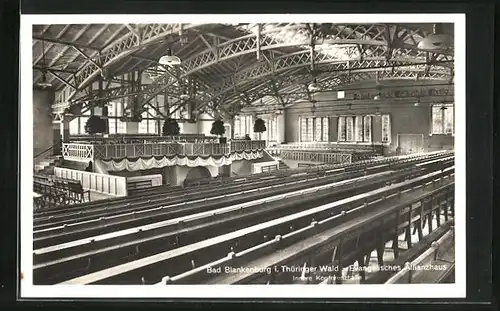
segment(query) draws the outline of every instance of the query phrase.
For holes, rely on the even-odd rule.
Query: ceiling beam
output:
[[[88,46],[72,42],[70,42],[58,39],[46,38],[34,36],[33,37],[32,39],[35,40],[47,42],[55,44],[63,45],[71,47],[75,47],[83,49],[93,50],[94,51],[98,51],[98,49]]]

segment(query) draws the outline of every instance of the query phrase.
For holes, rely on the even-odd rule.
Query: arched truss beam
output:
[[[111,65],[135,52],[141,48],[173,34],[178,34],[181,28],[185,30],[198,26],[194,24],[160,24],[146,24],[142,25],[137,25],[134,32],[130,32],[115,40],[110,44],[101,50],[89,55],[87,61],[69,82],[78,88],[72,91],[68,97],[68,101],[72,100],[75,96],[97,77],[101,72]]]
[[[374,24],[364,26],[362,30],[360,26],[346,25],[334,25],[333,34],[326,38],[315,41],[316,45],[326,44],[330,45],[344,45],[338,50],[337,55],[330,55],[330,57],[338,57],[340,62],[344,52],[351,58],[363,59],[382,58],[389,59],[404,56],[414,59],[419,58],[425,59],[426,52],[416,48],[415,32],[399,25],[386,25]],[[310,34],[299,34],[309,32],[301,25],[278,27],[262,31],[258,34],[251,34],[233,39],[208,48],[192,56],[182,63],[183,75],[188,75],[223,61],[249,54],[289,47],[305,48],[311,45]],[[305,40],[276,39],[276,35],[286,30],[293,30],[297,32],[297,37],[303,37]],[[437,59],[451,58],[452,54],[439,53]],[[308,48],[298,53],[310,53]],[[347,26],[355,28],[346,32]],[[317,54],[326,55],[319,50]]]
[[[232,107],[242,109],[245,104],[251,107],[253,104],[262,100],[262,104],[279,105],[286,107],[293,105],[296,101],[304,99],[311,99],[311,95],[304,81],[307,81],[307,75],[299,75],[295,76],[287,76],[278,82],[279,86],[279,92],[285,100],[284,104],[277,99],[275,90],[269,83],[260,85],[247,92],[235,94],[223,104],[231,111]],[[360,81],[366,81],[368,80],[375,81],[377,76],[381,80],[428,80],[440,80],[448,84],[449,82],[448,77],[440,73],[433,73],[423,78],[419,77],[421,73],[417,71],[397,71],[387,70],[378,72],[374,71],[369,72],[341,73],[336,76],[332,76],[331,73],[324,73],[317,78],[317,85],[324,90],[334,90],[346,85]],[[236,109],[235,113],[239,112]]]
[[[307,73],[297,76],[295,73],[310,65],[310,58],[300,52],[279,58],[275,61],[258,63],[247,68],[224,80],[218,86],[203,89],[201,85],[199,89],[208,95],[207,98],[198,102],[197,109],[201,111],[207,106],[213,109],[219,107],[225,109],[233,106],[235,100],[249,103],[261,98],[272,94],[276,95],[276,89],[279,93],[286,83],[282,82],[299,76],[299,80],[293,80],[290,85],[304,85],[312,79],[311,75]],[[354,60],[340,63],[335,60],[318,58],[319,64],[320,76],[325,73],[331,77],[332,73],[337,72],[353,79],[363,76],[354,73],[368,73],[381,72],[380,77],[396,79],[429,79],[450,80],[450,70],[442,68],[434,68],[426,73],[426,63],[416,64],[412,62],[392,62],[385,60]],[[82,102],[95,100],[103,98],[108,100],[137,95],[146,98],[139,107],[144,107],[146,103],[158,95],[167,93],[171,97],[178,97],[182,92],[177,79],[169,75],[166,75],[152,84],[142,85],[132,92],[128,86],[121,87],[104,90],[99,94],[97,90],[93,91],[87,95],[80,98],[75,102]],[[288,103],[299,98],[289,96],[284,100]],[[173,106],[178,105],[183,102],[180,99],[169,105]],[[270,79],[276,79],[280,82],[268,83]],[[161,80],[165,85],[159,84]],[[243,98],[240,94],[246,94]]]
[[[393,31],[387,31],[387,25],[373,24],[375,25],[334,25],[334,34],[318,43],[339,44],[352,44],[350,53],[357,53],[357,59],[370,59],[379,53],[378,57],[382,56],[389,60],[388,51],[391,56],[398,53],[398,49],[403,49],[402,53],[414,58],[426,52],[415,50],[415,31],[395,25]],[[148,24],[139,26],[132,31],[118,39],[108,46],[90,56],[93,61],[88,61],[74,77],[72,81],[68,81],[73,85],[77,86],[77,89],[71,92],[68,98],[70,100],[108,66],[129,55],[146,45],[172,34],[178,33],[180,29],[186,30],[202,25],[189,24],[185,25],[177,24]],[[280,42],[271,35],[287,30],[304,31],[302,25],[292,25],[273,28],[269,30],[261,31],[260,34],[251,34],[233,39],[214,45],[184,61],[181,70],[184,77],[225,60],[227,60],[247,54],[293,46],[309,45],[311,42],[300,42],[288,43]],[[435,59],[440,59],[452,56],[441,54]],[[375,51],[367,47],[376,46]],[[309,51],[304,51],[300,53],[309,53]],[[325,55],[320,52],[316,55]]]
[[[261,79],[273,74],[275,75],[287,70],[306,66],[310,66],[313,57],[315,62],[321,69],[321,65],[328,64],[329,71],[345,71],[374,70],[385,68],[393,68],[404,67],[404,70],[411,71],[420,71],[424,72],[426,65],[434,68],[433,70],[429,69],[428,74],[438,72],[442,72],[445,76],[451,71],[447,67],[453,64],[453,60],[449,57],[441,54],[425,60],[426,52],[422,52],[423,59],[419,60],[409,55],[413,51],[408,49],[404,50],[400,49],[391,60],[387,60],[385,56],[376,56],[366,57],[362,60],[355,54],[347,54],[346,58],[340,59],[329,54],[322,54],[316,53],[312,56],[309,51],[301,51],[274,58],[270,58],[266,61],[255,63],[223,81],[218,85],[205,90],[205,93],[212,95],[212,100],[216,100],[221,96],[235,88],[240,88],[247,82],[256,79]],[[143,105],[161,93],[172,85],[175,81],[168,82],[168,76],[164,75],[152,84],[152,87],[159,89],[152,93],[143,100]],[[181,76],[181,78],[185,76],[184,72]],[[443,68],[435,68],[440,66]],[[194,73],[193,69],[190,73]]]
[[[437,77],[444,80],[449,79],[449,70],[439,70],[435,69],[428,71],[427,76],[423,76],[426,64],[424,63],[419,64],[403,62],[391,62],[384,60],[363,61],[333,62],[331,60],[319,62],[321,64],[329,64],[323,70],[330,72],[343,72],[348,73],[374,71],[384,71],[388,69],[392,72],[399,72],[403,76],[404,72],[408,72],[414,79],[432,77]],[[264,63],[239,73],[230,78],[223,80],[219,86],[210,89],[205,92],[212,95],[211,101],[220,102],[220,96],[225,95],[227,100],[226,93],[230,93],[239,90],[245,90],[245,85],[253,81],[263,80],[262,84],[267,84],[265,79],[276,75],[294,68],[298,68],[311,65],[307,57],[299,58],[291,62],[286,62],[278,61],[278,65],[284,66],[280,68],[269,63]],[[396,68],[405,68],[402,70],[396,70]],[[311,75],[308,75],[310,80],[312,80]],[[320,70],[322,70],[322,66],[319,66]],[[203,108],[203,104],[199,107]]]
[[[212,100],[220,99],[222,95],[235,89],[243,89],[247,83],[260,79],[264,79],[272,75],[277,75],[292,69],[298,69],[310,65],[312,57],[310,53],[301,51],[250,65],[232,76],[225,79],[217,85],[210,88],[204,88],[200,85],[200,89],[211,96]],[[427,64],[431,64],[433,68],[428,74],[439,72],[445,74],[449,74],[450,70],[445,68],[436,68],[433,66],[439,66],[450,65],[454,61],[445,59],[435,60],[428,62],[422,61],[415,63],[417,61],[404,55],[400,58],[395,58],[389,61],[382,57],[360,60],[354,58],[341,61],[334,57],[328,55],[321,54],[313,56],[319,70],[334,71],[341,71],[353,72],[365,70],[383,70],[389,68],[404,68],[405,71],[424,71]],[[183,74],[177,79],[170,71],[157,79],[151,84],[141,86],[141,91],[136,91],[133,93],[127,93],[127,87],[105,90],[103,96],[109,99],[137,95],[144,95],[142,106],[155,97],[164,93],[181,95],[178,85],[178,79],[187,79]],[[95,99],[98,94],[96,90],[77,99],[76,98],[75,103]]]

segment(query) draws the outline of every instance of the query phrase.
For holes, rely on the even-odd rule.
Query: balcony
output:
[[[106,160],[110,159],[135,158],[141,157],[148,158],[153,156],[157,157],[190,156],[219,156],[228,155],[234,152],[252,151],[265,149],[265,141],[233,141],[225,144],[217,143],[189,143],[165,142],[123,143],[63,143],[62,155],[64,159],[73,161],[86,162],[98,159]]]

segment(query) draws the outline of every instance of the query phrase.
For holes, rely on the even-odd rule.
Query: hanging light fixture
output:
[[[41,68],[42,76],[41,81],[38,82],[37,81],[36,86],[41,88],[43,89],[50,88],[52,87],[52,83],[48,82],[47,79],[47,74],[48,70],[46,67],[45,52],[45,48],[44,41],[40,41],[42,42],[42,70]]]
[[[159,59],[158,63],[165,66],[170,66],[170,67],[178,65],[182,64],[181,63],[181,61],[179,57],[171,55],[172,54],[170,49],[168,49],[167,52],[167,54],[163,56]]]
[[[444,50],[448,49],[452,46],[453,42],[453,38],[449,35],[443,33],[442,28],[442,24],[433,24],[433,33],[428,36],[424,38],[417,44],[417,48],[423,50],[433,51],[440,50]]]

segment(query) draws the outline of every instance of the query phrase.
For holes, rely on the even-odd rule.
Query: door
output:
[[[398,145],[399,153],[402,154],[411,154],[416,153],[423,152],[424,149],[423,134],[398,134]]]

